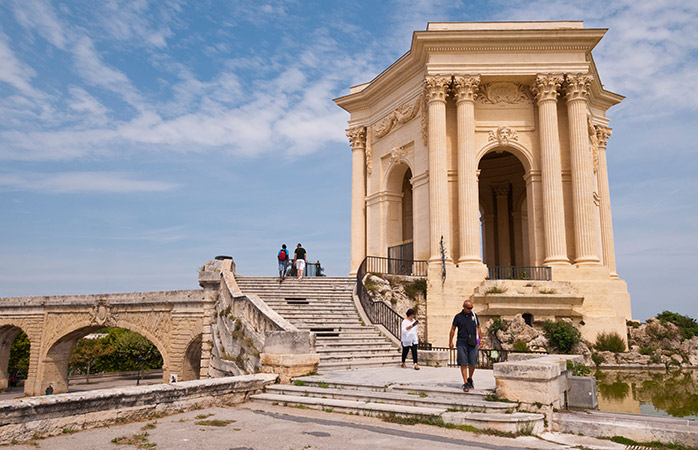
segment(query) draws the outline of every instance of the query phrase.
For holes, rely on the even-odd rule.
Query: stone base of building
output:
[[[272,354],[262,353],[260,356],[260,361],[262,365],[262,373],[272,373],[277,374],[280,382],[286,384],[294,377],[316,372],[319,364],[319,357],[316,353],[300,354]]]
[[[630,299],[626,283],[618,278],[613,278],[605,266],[577,266],[569,265],[552,267],[552,281],[524,280],[489,280],[486,266],[479,264],[459,265],[447,262],[445,279],[443,275],[443,264],[430,262],[428,273],[426,337],[429,343],[436,346],[447,346],[449,333],[454,315],[461,311],[463,301],[470,299],[483,325],[488,318],[500,317],[510,319],[517,314],[529,314],[531,322],[540,323],[546,320],[570,319],[579,325],[583,338],[593,342],[600,332],[615,332],[625,339],[627,335],[626,320],[631,320]]]

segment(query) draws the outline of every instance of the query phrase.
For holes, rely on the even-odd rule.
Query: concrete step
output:
[[[325,387],[286,385],[271,385],[266,388],[266,392],[284,395],[350,400],[368,403],[387,403],[399,405],[415,406],[433,408],[442,408],[450,410],[497,413],[512,413],[515,409],[515,404],[500,402],[488,402],[477,396],[461,392],[459,397],[445,397],[431,396],[424,391],[412,389],[403,393],[387,391],[383,392]]]
[[[355,348],[359,347],[364,348],[378,348],[382,349],[386,348],[397,349],[390,342],[375,340],[368,340],[362,343],[349,342],[347,343],[323,342],[316,342],[316,349],[333,349],[336,351],[341,351],[346,348]]]
[[[268,393],[251,395],[250,399],[266,403],[279,404],[285,406],[304,406],[309,408],[359,414],[367,416],[374,416],[386,414],[392,414],[404,417],[413,417],[417,416],[426,417],[439,415],[446,411],[446,409],[375,403],[369,403],[358,401],[323,398],[308,397],[289,395],[283,395]]]
[[[373,367],[396,366],[400,364],[400,355],[397,355],[393,358],[367,359],[359,359],[348,361],[327,361],[321,360],[319,366],[319,370],[344,370]]]
[[[401,355],[396,350],[392,351],[386,350],[387,351],[371,352],[358,351],[343,353],[317,352],[318,355],[322,363],[331,362],[352,362],[361,360],[366,361],[389,359],[396,361],[400,361]]]

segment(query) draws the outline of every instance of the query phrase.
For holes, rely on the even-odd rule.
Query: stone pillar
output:
[[[474,101],[480,80],[480,76],[455,76],[453,85],[455,94],[457,109],[457,122],[458,138],[457,145],[458,167],[458,220],[460,235],[458,263],[481,263],[480,246],[479,205],[475,135]]]
[[[512,213],[513,238],[514,242],[514,258],[513,265],[520,266],[530,265],[525,262],[524,253],[524,242],[523,235],[522,215],[521,211],[516,211]]]
[[[357,127],[345,131],[352,147],[352,179],[351,224],[350,267],[350,274],[355,276],[361,263],[366,256],[366,207],[365,203],[366,191],[365,169],[366,169],[365,151],[366,145],[366,127]]]
[[[598,167],[597,172],[600,201],[600,212],[601,232],[603,261],[604,265],[608,267],[612,278],[618,278],[616,271],[615,253],[610,200],[610,193],[608,177],[607,160],[606,154],[607,140],[611,134],[611,129],[603,126],[594,126],[598,147]]]
[[[593,173],[587,122],[587,98],[592,77],[587,74],[567,75],[565,85],[569,127],[573,204],[575,249],[575,264],[600,264],[599,245],[594,210],[594,200],[593,196],[594,186]]]
[[[496,260],[495,230],[495,214],[485,214],[484,218],[485,240],[485,261],[488,266],[493,266],[497,265]]]
[[[441,239],[443,238],[444,248],[448,249],[451,243],[449,195],[448,190],[447,153],[446,112],[446,96],[451,81],[450,77],[438,76],[427,76],[425,80],[425,92],[428,108],[428,152],[429,174],[429,198],[430,208],[429,212],[430,224],[430,256],[429,261],[441,261]],[[447,251],[446,261],[452,261]]]
[[[498,265],[503,266],[512,266],[510,246],[509,208],[508,196],[510,189],[509,182],[505,182],[494,185],[493,189],[496,199],[497,220],[498,254],[499,258]]]
[[[569,264],[566,248],[566,239],[561,168],[561,157],[559,141],[557,105],[558,90],[563,82],[563,75],[548,74],[546,75],[538,75],[532,89],[537,101],[539,118],[543,198],[543,207],[545,246],[545,264]]]

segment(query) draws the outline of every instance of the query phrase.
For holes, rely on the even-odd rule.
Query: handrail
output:
[[[552,281],[552,272],[551,267],[543,266],[490,266],[488,268],[490,280],[527,280],[548,281]]]
[[[374,256],[367,256],[364,260],[367,273],[375,273],[423,277],[427,276],[428,261],[421,260],[403,259],[390,258]]]
[[[388,305],[382,301],[374,301],[370,296],[363,283],[363,280],[367,272],[367,263],[369,259],[375,257],[367,257],[362,262],[357,272],[356,278],[357,294],[364,310],[370,321],[374,324],[384,325],[385,329],[398,339],[401,339],[401,323],[404,318],[400,315]]]

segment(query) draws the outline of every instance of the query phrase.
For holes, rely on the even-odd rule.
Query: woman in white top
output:
[[[419,370],[417,354],[418,336],[418,330],[417,326],[418,322],[415,318],[415,311],[411,308],[406,312],[407,318],[403,320],[401,327],[401,343],[403,348],[402,351],[402,368],[406,368],[405,362],[409,350],[411,350],[414,367],[415,370]]]

